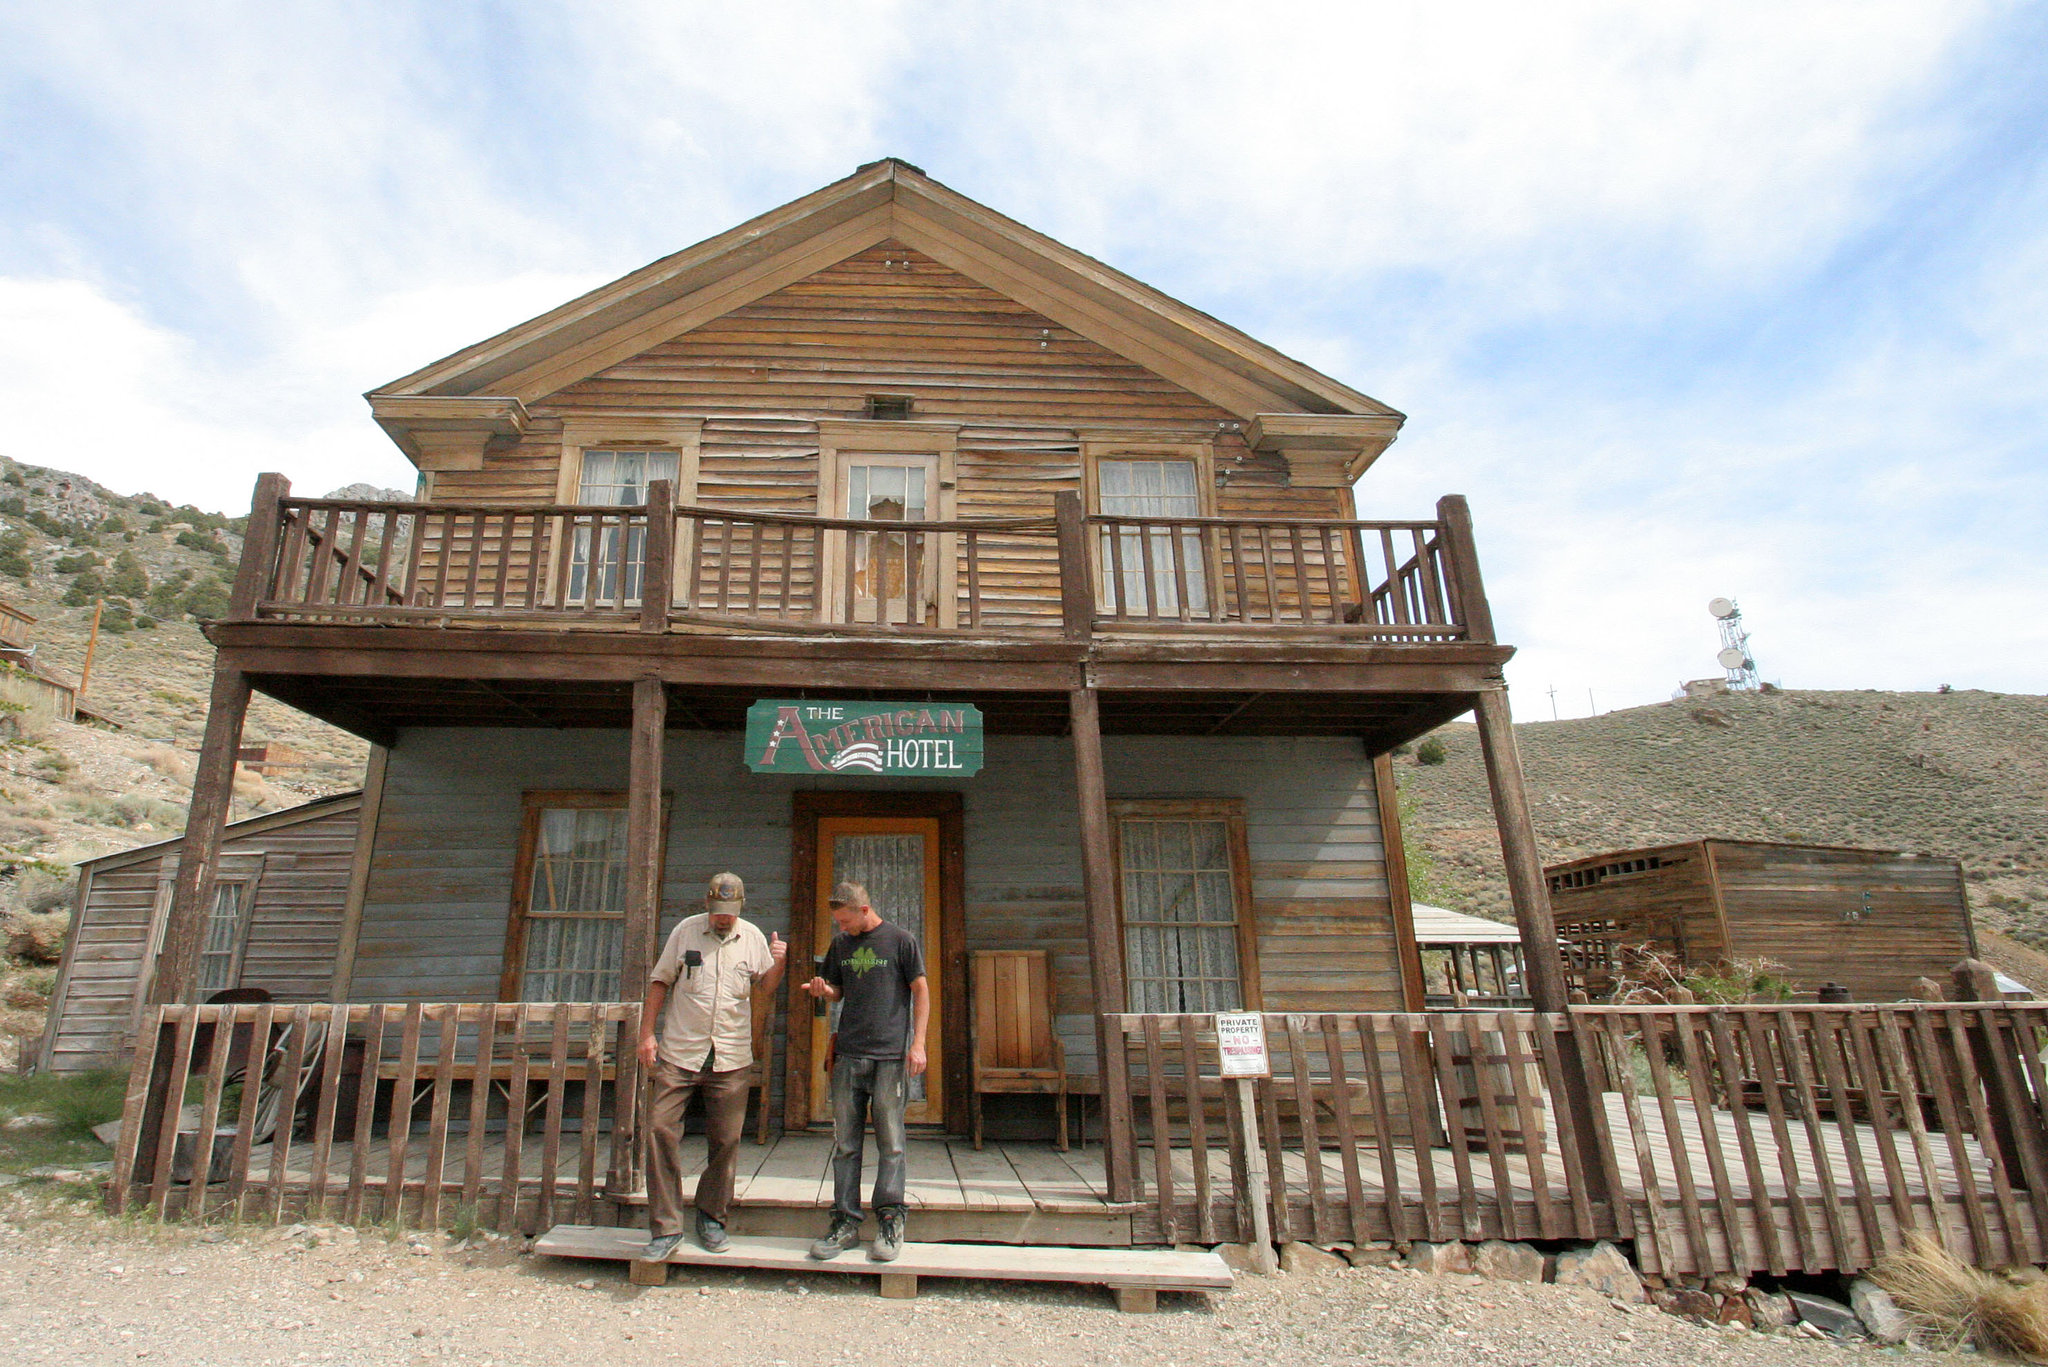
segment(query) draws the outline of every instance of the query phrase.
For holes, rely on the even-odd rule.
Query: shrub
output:
[[[0,538],[0,572],[14,577],[26,582],[32,574],[32,566],[25,553],[28,543],[26,535],[18,531],[13,531]]]
[[[137,598],[145,596],[149,592],[150,584],[148,575],[132,550],[124,550],[114,559],[112,572],[107,579],[109,592],[125,598]]]
[[[25,962],[42,965],[54,965],[60,960],[71,918],[69,911],[20,912],[7,919],[5,926],[6,945],[9,954]]]
[[[195,530],[179,531],[174,544],[196,551],[224,559],[228,553],[228,548],[210,533]]]
[[[182,610],[201,620],[208,620],[224,616],[229,606],[229,595],[227,587],[217,575],[210,575],[196,582],[184,596],[180,605]]]
[[[87,569],[77,574],[61,599],[62,603],[68,606],[87,606],[105,594],[105,584],[95,570]]]
[[[134,625],[132,609],[123,599],[108,599],[103,610],[101,624],[104,630],[116,634],[121,634],[131,630]]]
[[[98,556],[89,551],[83,551],[61,557],[54,563],[53,569],[59,574],[75,574],[88,570],[96,569],[100,562]]]
[[[128,524],[116,513],[107,517],[100,525],[98,529],[99,533],[108,535],[125,533],[130,530]]]
[[[1432,736],[1426,738],[1419,743],[1415,751],[1415,760],[1418,764],[1434,766],[1444,764],[1446,757],[1446,750],[1442,740]]]

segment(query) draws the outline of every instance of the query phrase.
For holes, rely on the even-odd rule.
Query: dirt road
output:
[[[1879,1350],[1700,1327],[1643,1307],[1623,1309],[1583,1291],[1372,1269],[1240,1279],[1239,1290],[1212,1296],[1162,1296],[1158,1315],[1120,1315],[1102,1290],[927,1281],[917,1301],[881,1301],[867,1277],[773,1275],[738,1271],[679,1275],[664,1289],[633,1288],[620,1267],[533,1258],[510,1239],[468,1248],[323,1227],[292,1235],[273,1229],[191,1231],[86,1216],[31,1194],[10,1193],[0,1205],[0,1359],[22,1364],[111,1363],[261,1365],[495,1364],[504,1367],[692,1362],[792,1367],[874,1362],[913,1364],[1142,1364],[1146,1367],[1243,1367],[1247,1363],[1500,1367],[1626,1362],[1631,1367],[1710,1367],[1715,1364],[1811,1366],[1872,1358]],[[1915,1353],[1931,1366],[1961,1359]]]

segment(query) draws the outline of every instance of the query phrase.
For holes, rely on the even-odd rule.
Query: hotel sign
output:
[[[980,772],[983,756],[983,719],[977,707],[961,703],[761,700],[749,707],[744,756],[749,769],[758,773],[839,773],[901,777],[966,777]]]

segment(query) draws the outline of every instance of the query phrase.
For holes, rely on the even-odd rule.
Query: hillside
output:
[[[2048,947],[2048,697],[1967,691],[1935,693],[1782,691],[1669,702],[1584,719],[1521,724],[1517,731],[1539,844],[1545,862],[1702,836],[1873,846],[1956,856],[1962,860],[1978,926]],[[1396,764],[1419,891],[1452,906],[1511,920],[1476,732],[1468,723],[1436,732],[1446,751],[1442,765],[1422,765],[1410,753]]]

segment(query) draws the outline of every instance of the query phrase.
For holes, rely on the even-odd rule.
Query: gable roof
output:
[[[235,840],[265,833],[272,830],[324,818],[361,804],[363,790],[357,789],[315,798],[298,805],[228,823],[222,829],[222,847]],[[78,861],[75,867],[82,871],[96,874],[178,850],[184,838],[181,834],[158,841]]]
[[[379,413],[482,404],[508,413],[873,246],[892,241],[910,246],[1253,423],[1261,415],[1322,415],[1323,436],[1382,450],[1404,419],[1399,412],[1108,266],[988,209],[893,158],[864,165],[851,176],[666,258],[373,391],[367,396]]]

